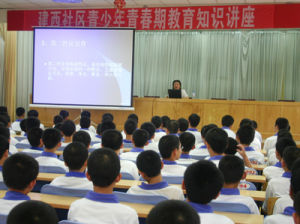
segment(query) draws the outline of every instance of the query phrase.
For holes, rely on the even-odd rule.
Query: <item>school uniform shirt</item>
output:
[[[30,200],[29,196],[26,195],[19,192],[13,191],[7,191],[4,197],[0,199],[0,208],[1,214],[6,214],[8,215],[12,208],[13,208],[17,205],[25,201]]]
[[[178,165],[176,161],[171,161],[163,160],[164,166],[161,172],[162,174],[162,176],[183,176],[186,169],[186,167],[181,165]]]
[[[10,144],[9,147],[9,153],[12,154],[18,153],[18,150],[15,145]]]
[[[120,155],[120,159],[125,160],[136,161],[136,159],[139,153],[144,151],[144,149],[140,148],[132,148],[130,152],[123,153]]]
[[[44,149],[41,147],[32,147],[34,146],[31,147],[27,149],[22,150],[23,153],[37,153],[41,154],[42,153]]]
[[[276,214],[281,214],[283,213],[285,208],[288,207],[292,207],[293,205],[293,201],[289,195],[285,195],[281,197],[275,202],[275,204],[273,210],[273,215]]]
[[[219,163],[223,156],[224,155],[215,155],[217,156],[207,157],[206,156],[205,160],[210,160],[212,162],[218,167]]]
[[[84,131],[88,133],[90,135],[91,141],[94,141],[95,139],[94,140],[95,136],[94,138],[94,133],[88,129],[86,128],[80,128],[79,131]]]
[[[179,200],[185,200],[183,192],[179,187],[175,186],[168,185],[168,183],[164,181],[161,182],[153,184],[148,184],[144,182],[142,182],[142,184],[138,186],[133,186],[126,192],[130,194],[147,195],[159,195],[167,197],[168,199]]]
[[[92,182],[87,179],[85,173],[83,172],[74,172],[70,171],[72,172],[68,172],[63,176],[58,177],[53,180],[50,184],[51,185],[67,188],[76,189],[84,189],[93,190],[93,186]]]
[[[269,149],[274,148],[275,148],[275,147],[277,140],[277,133],[276,135],[269,137],[265,140],[264,145],[264,150],[266,150],[268,152]]]
[[[71,143],[72,142],[61,142],[61,147],[65,147]]]
[[[97,134],[94,136],[94,141],[97,142],[101,143],[102,141],[102,136],[101,136]]]
[[[144,150],[152,150],[158,153],[159,151],[158,147],[158,143],[155,142],[151,140],[149,140],[147,145],[144,146]]]
[[[264,224],[294,224],[294,221],[292,215],[295,211],[293,207],[287,207],[286,209],[285,207],[283,214],[279,214],[268,216],[264,219]]]
[[[14,137],[10,137],[10,144],[15,145],[19,143],[19,141],[15,138]]]
[[[195,128],[188,128],[186,132],[188,132],[192,133],[195,137],[195,145],[197,145],[203,143],[201,135],[201,132],[197,131],[199,130]]]
[[[17,131],[22,131],[20,125],[20,121],[21,123],[22,119],[17,119],[17,120],[13,122],[11,126],[12,130]]]
[[[201,144],[199,148],[197,145],[196,149],[192,150],[191,150],[189,154],[191,155],[200,156],[206,157],[209,156],[209,153],[206,146],[207,145]]]
[[[249,146],[247,147],[245,147],[245,151],[247,156],[249,160],[254,159],[252,160],[257,160],[260,164],[264,164],[264,155],[260,152],[256,151],[253,147]],[[241,158],[242,160],[242,156],[237,152],[235,155]]]
[[[253,214],[260,214],[259,210],[253,198],[246,196],[240,195],[240,190],[237,188],[232,189],[228,188],[222,188],[220,192],[220,193],[219,197],[215,200],[213,201],[220,202],[227,202],[244,204],[245,205],[250,209],[252,215]]]
[[[61,167],[67,171],[68,171],[68,169],[65,165],[64,162],[58,159],[56,154],[51,152],[47,152],[43,151],[40,156],[36,158],[37,162],[38,160],[39,166],[56,166]]]
[[[96,134],[96,130],[94,126],[90,125],[91,126],[87,129],[94,134]],[[76,127],[76,133],[78,130],[79,132],[81,128],[80,124],[77,124]]]
[[[201,224],[232,224],[234,223],[232,220],[225,216],[213,213],[213,210],[211,206],[207,205],[200,204],[192,202],[187,202],[196,210],[200,217]]]
[[[268,165],[272,165],[271,166],[277,163],[278,162],[280,161],[278,160],[275,153],[271,154],[268,158]]]
[[[133,148],[134,146],[131,140],[129,140],[123,139],[123,148]]]
[[[250,145],[252,147],[257,151],[260,152],[262,148],[261,147],[261,143],[255,136],[254,138]]]
[[[91,191],[84,198],[77,200],[71,204],[68,214],[68,220],[76,221],[78,222],[92,224],[139,224],[138,217],[136,211],[129,207],[125,205],[120,204],[116,196],[112,194],[102,194]]]
[[[154,138],[154,142],[158,143],[161,137],[165,136],[166,134],[166,132],[162,129],[156,129]]]
[[[139,180],[139,177],[138,170],[135,163],[131,161],[127,160],[120,160],[120,164],[121,168],[120,172],[122,173],[123,172],[131,174],[134,178],[135,180]]]
[[[223,126],[222,128],[225,132],[226,130],[226,132],[228,135],[228,137],[232,137],[230,138],[236,139],[236,135],[235,132],[234,132],[228,127]]]
[[[181,154],[180,158],[179,159],[178,161],[177,159],[177,163],[180,165],[189,165],[193,163],[198,161],[199,160],[192,159],[190,155],[188,154]]]
[[[283,176],[281,175],[285,172],[284,171],[282,167],[281,162],[277,162],[275,165],[266,167],[263,171],[263,175],[266,177],[267,181],[269,181],[273,178]]]
[[[2,167],[2,166],[0,166],[0,182],[3,182]]]
[[[255,131],[255,138],[257,138],[261,143],[262,141],[262,137],[261,133],[256,130]]]

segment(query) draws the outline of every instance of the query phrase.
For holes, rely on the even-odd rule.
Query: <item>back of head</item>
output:
[[[213,124],[208,124],[210,125],[204,125],[201,129],[201,134],[202,138],[206,139],[205,138],[206,134],[210,129],[214,128],[218,128],[217,125]]]
[[[90,118],[86,116],[81,116],[80,120],[80,124],[81,128],[86,129],[88,129],[90,126],[90,122],[91,124]]]
[[[66,120],[62,123],[61,130],[64,136],[71,137],[74,133],[76,131],[76,127],[74,122],[71,120]]]
[[[0,113],[8,113],[7,107],[5,106],[0,106]]]
[[[149,140],[154,137],[156,127],[155,129],[155,125],[154,127],[153,123],[150,122],[146,122],[141,125],[141,129],[142,129],[148,132],[148,138]]]
[[[23,119],[20,123],[20,127],[23,132],[26,132],[27,128],[26,126],[27,122],[27,119]]]
[[[239,124],[240,127],[246,125],[252,126],[253,128],[253,123],[251,119],[245,118],[240,121],[240,126]]]
[[[200,122],[200,116],[196,114],[191,114],[188,119],[191,126],[192,127],[197,127]]]
[[[8,141],[10,138],[10,132],[8,128],[6,127],[0,127],[0,136],[2,136],[6,138]]]
[[[119,174],[120,172],[120,161],[116,153],[112,150],[108,148],[102,148],[96,150],[92,152],[88,159],[88,173],[94,186],[103,187],[107,187],[111,185]]]
[[[147,131],[142,129],[138,129],[133,132],[133,134],[132,139],[134,143],[135,146],[138,147],[144,147],[146,144],[149,138],[149,135]]]
[[[159,149],[159,151],[163,159],[167,159],[170,158],[173,150],[176,149],[178,150],[179,148],[179,138],[177,136],[173,135],[165,135],[160,139],[158,147]]]
[[[223,157],[222,158],[219,163],[219,168],[222,173],[224,177],[224,180],[226,184],[235,184],[240,182],[244,173],[245,166],[243,160],[236,156],[232,155],[227,155]]]
[[[187,130],[188,128],[188,124],[189,126],[188,120],[187,120],[184,118],[180,118],[176,121],[178,122],[180,132],[183,132]]]
[[[63,152],[63,155],[64,161],[68,167],[70,171],[75,170],[80,170],[83,166],[88,157],[88,151],[86,147],[83,143],[79,142],[72,142],[66,146]]]
[[[131,119],[135,120],[138,125],[138,116],[134,113],[130,114],[129,114],[127,118],[127,119]]]
[[[200,217],[198,213],[187,203],[183,201],[175,200],[167,200],[159,203],[153,208],[151,210],[147,218],[146,223],[149,224],[200,224]]]
[[[293,137],[289,130],[285,129],[280,129],[277,134],[277,141],[278,141],[282,138],[288,138],[293,139]]]
[[[225,150],[225,154],[230,155],[235,155],[237,151],[238,146],[237,148],[238,142],[236,140],[230,137],[228,139],[228,144]]]
[[[21,224],[19,223],[26,224],[57,224],[59,220],[58,219],[55,209],[49,205],[41,201],[38,201],[30,200],[21,203],[14,207],[10,212],[7,219],[7,224]]]
[[[119,150],[121,147],[123,142],[123,138],[121,132],[117,130],[113,130],[111,129],[103,132],[102,139],[102,146],[106,148],[110,148],[114,150],[115,151]]]
[[[16,153],[9,157],[4,163],[2,172],[3,176],[3,179],[6,186],[11,189],[18,190],[24,190],[32,181],[36,179],[39,172],[39,166],[37,161],[33,158],[23,153]]]
[[[38,147],[41,143],[42,136],[43,134],[43,130],[39,128],[33,128],[28,132],[28,136],[27,137],[29,142],[31,146],[36,147]]]
[[[151,121],[154,125],[157,130],[158,127],[159,129],[162,123],[162,119],[158,116],[153,116],[151,120]]]
[[[139,154],[136,160],[136,163],[138,170],[144,173],[149,177],[154,177],[159,175],[161,171],[161,160],[159,154],[151,150],[146,150],[148,151],[144,151]]]
[[[73,136],[72,141],[75,142],[80,142],[84,144],[87,149],[91,143],[91,139],[90,135],[87,132],[83,131],[80,131],[76,132]]]
[[[53,128],[50,128],[45,130],[42,136],[42,139],[46,149],[52,149],[56,147],[61,141],[61,137],[62,137],[60,133],[57,129]]]
[[[219,128],[212,128],[206,133],[205,138],[206,141],[214,152],[218,154],[220,154],[224,153],[228,143],[228,136],[226,132],[223,129]]]
[[[299,157],[300,159],[300,149],[294,146],[289,146],[285,148],[283,154],[282,158],[286,165],[287,169],[291,171],[294,163]]]
[[[276,119],[275,126],[277,126],[279,130],[284,129],[285,129],[289,130],[290,126],[289,125],[289,121],[285,118],[280,117]]]
[[[111,121],[112,123],[114,118],[113,115],[111,113],[104,113],[102,116],[102,122],[107,121]]]
[[[294,163],[291,171],[292,175],[291,176],[291,186],[290,184],[291,193],[290,191],[292,199],[294,199],[297,193],[300,192],[300,159],[298,158]]]
[[[86,111],[82,111],[81,113],[81,117],[86,117],[90,118],[91,117],[91,113],[90,112],[85,110]]]
[[[66,120],[69,116],[69,112],[65,110],[61,110],[59,114],[63,119],[64,120]]]
[[[102,135],[104,131],[105,132],[107,130],[112,130],[116,129],[116,127],[114,123],[110,120],[105,120],[107,121],[104,121],[100,124],[97,126],[97,134]]]
[[[240,141],[241,144],[250,145],[251,143],[254,139],[255,135],[255,131],[253,127],[249,125],[243,125],[245,126],[241,126],[238,130],[236,134],[236,135]]]
[[[6,114],[2,114],[1,116],[0,114],[0,122],[4,124],[5,127],[8,127],[8,122],[9,124],[8,119],[8,118]]]
[[[26,127],[26,131],[27,133],[30,129],[34,128],[36,128],[40,127],[40,120],[35,117],[29,117],[24,121],[26,121],[25,125]]]
[[[9,144],[8,139],[3,136],[0,135],[0,158],[1,160],[3,156],[6,151],[9,150]]]
[[[256,129],[258,128],[257,122],[254,120],[252,120],[253,128]]]
[[[298,192],[294,198],[294,202],[293,205],[297,216],[300,216],[300,192]],[[297,223],[295,222],[295,224],[299,224]]]
[[[167,116],[163,116],[161,117],[162,121],[162,126],[165,128],[167,128],[167,125],[170,120],[171,119]]]
[[[276,146],[276,150],[282,159],[283,153],[285,148],[289,146],[293,146],[296,147],[296,144],[293,139],[289,138],[280,138],[276,143],[275,148]]]
[[[27,113],[27,117],[30,118],[28,117],[33,117],[38,118],[39,114],[38,111],[34,110],[29,110]]]
[[[16,109],[16,115],[19,117],[23,116],[24,114],[25,116],[25,109],[23,107],[19,107],[17,108]]]
[[[125,122],[124,127],[124,129],[126,133],[126,134],[130,135],[134,134],[133,133],[137,128],[137,122],[133,119],[129,119]]]
[[[53,119],[54,126],[55,125],[59,123],[63,122],[63,117],[59,115],[55,115]]]
[[[205,204],[209,203],[212,200],[216,198],[220,191],[223,185],[224,181],[223,175],[220,170],[216,167],[214,163],[208,160],[203,160],[192,164],[186,169],[184,176],[184,182],[188,199],[192,202],[196,203]]]
[[[222,121],[220,122],[222,122],[222,126],[228,127],[232,126],[234,122],[234,118],[230,115],[226,115],[222,117]]]
[[[177,121],[175,120],[170,120],[167,124],[167,128],[170,134],[174,134],[178,133],[179,125]]]
[[[179,137],[180,143],[181,143],[182,151],[185,152],[189,152],[195,145],[195,137],[192,133],[188,132],[186,132],[182,133]]]

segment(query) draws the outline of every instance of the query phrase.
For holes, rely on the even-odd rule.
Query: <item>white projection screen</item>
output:
[[[33,88],[31,106],[52,107],[110,109],[132,109],[133,79],[134,37],[134,29],[114,29],[80,28],[41,28],[34,28]]]

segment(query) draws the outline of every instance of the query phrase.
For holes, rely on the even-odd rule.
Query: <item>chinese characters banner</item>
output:
[[[45,10],[15,11],[8,11],[8,30],[32,30],[34,26],[80,27],[130,27],[139,30],[182,30],[205,29],[264,29],[262,28],[300,27],[300,3],[293,5],[245,5],[223,6],[184,7],[160,8],[127,8],[119,11],[116,9],[77,9]],[[286,24],[282,19],[286,19],[291,24]],[[285,6],[284,10],[280,10],[279,6]],[[294,9],[293,13],[290,13],[289,8]],[[281,27],[275,25],[277,20]],[[276,18],[277,13],[280,18]]]

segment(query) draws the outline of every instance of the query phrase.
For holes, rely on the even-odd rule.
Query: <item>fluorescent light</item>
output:
[[[81,0],[52,0],[53,2],[62,3],[80,3],[83,1]]]

